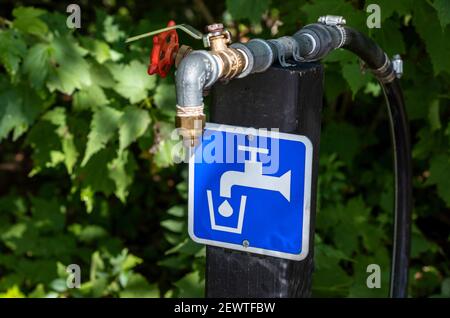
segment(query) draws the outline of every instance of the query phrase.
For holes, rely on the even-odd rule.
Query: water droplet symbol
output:
[[[225,200],[219,207],[219,213],[224,217],[230,217],[233,213],[233,209],[229,203],[228,200]]]

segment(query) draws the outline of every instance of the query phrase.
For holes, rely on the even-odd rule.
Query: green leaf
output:
[[[64,230],[65,221],[65,217],[63,213],[64,209],[59,202],[55,199],[50,199],[44,198],[34,197],[31,198],[33,218],[33,226],[42,231],[49,231],[60,232]]]
[[[435,251],[438,248],[432,242],[427,240],[419,229],[414,225],[413,225],[411,233],[411,257],[414,258],[418,258],[420,257],[422,253],[431,252]]]
[[[35,120],[40,111],[43,106],[43,102],[37,94],[27,86],[21,85],[19,86],[12,86],[0,87],[0,141],[4,138],[6,138],[10,132],[13,132],[13,140],[17,140],[28,128]],[[26,94],[22,93],[26,91]]]
[[[450,2],[447,0],[434,0],[432,4],[435,9],[436,9],[442,29],[446,29],[445,28],[449,23],[450,25]]]
[[[42,118],[50,122],[57,127],[56,133],[59,137],[61,142],[61,147],[62,153],[64,157],[63,160],[66,166],[68,173],[71,174],[76,163],[78,156],[79,155],[74,143],[74,137],[70,132],[67,123],[66,110],[61,107],[57,107],[52,110],[46,113]]]
[[[49,77],[47,82],[47,86],[50,91],[58,90],[66,94],[71,95],[76,88],[81,89],[92,84],[92,81],[90,75],[89,64],[85,61],[83,57],[86,53],[86,51],[80,47],[72,37],[67,36],[65,37],[56,37],[52,43],[52,53],[51,62],[49,66]]]
[[[40,88],[42,87],[47,76],[49,72],[49,65],[52,54],[52,48],[49,44],[39,43],[33,46],[28,52],[25,58],[24,63],[24,69],[25,73],[29,75],[30,82],[33,87]]]
[[[90,243],[98,240],[107,236],[108,234],[106,230],[102,227],[94,224],[90,225],[88,225],[82,229],[80,233],[78,235],[79,240],[86,243]]]
[[[193,272],[188,274],[181,279],[175,282],[175,286],[179,289],[179,297],[183,298],[188,297],[204,297],[204,279],[201,280],[198,272]]]
[[[349,288],[352,283],[351,277],[339,266],[339,262],[343,260],[348,260],[347,256],[339,250],[329,245],[320,242],[320,238],[316,234],[315,257],[316,268],[313,274],[313,279],[314,283],[313,288],[313,294],[316,298],[322,295],[333,296],[346,296]]]
[[[159,297],[159,290],[156,284],[149,284],[145,278],[145,277],[137,273],[133,273],[129,278],[125,288],[119,294],[120,297],[125,298],[155,298]]]
[[[368,83],[370,79],[369,74],[362,74],[360,65],[357,63],[347,63],[342,66],[342,75],[349,85],[351,89],[353,98],[354,98],[357,92]]]
[[[85,203],[89,203],[90,198],[84,198],[88,201],[83,200],[83,195],[89,194],[93,194],[97,192],[102,192],[106,195],[110,195],[114,191],[115,185],[113,181],[108,177],[109,171],[106,163],[111,162],[113,159],[116,152],[111,149],[104,149],[100,151],[95,153],[90,160],[87,161],[86,165],[81,168],[76,174],[79,175],[81,182],[81,198]]]
[[[381,12],[381,21],[384,21],[390,17],[396,12],[400,15],[404,15],[411,11],[412,5],[412,0],[403,0],[399,1],[385,0],[378,0],[375,2],[372,0],[366,0],[364,6],[365,10],[369,4],[376,4],[380,6]],[[385,28],[384,22],[382,23],[380,28]]]
[[[108,63],[103,64],[99,64],[98,62],[93,61],[89,61],[90,74],[92,81],[92,82],[101,87],[106,88],[113,88],[116,84],[114,80],[111,72],[108,67],[104,66]]]
[[[121,152],[131,144],[144,134],[147,128],[150,123],[150,117],[147,111],[138,108],[134,106],[129,106],[124,109],[124,111],[119,121],[119,152]]]
[[[389,20],[382,22],[382,27],[378,29],[373,29],[373,38],[378,45],[389,55],[387,56],[392,56],[395,54],[404,54],[406,51],[404,42],[402,34],[399,29],[400,25],[396,22]]]
[[[48,30],[47,24],[38,18],[46,12],[44,10],[31,7],[18,7],[13,10],[13,16],[16,18],[13,22],[14,27],[26,33],[35,34],[33,35],[43,36]]]
[[[161,222],[161,226],[164,228],[176,233],[179,233],[183,231],[185,223],[182,221],[172,219],[168,219],[166,220]]]
[[[375,254],[374,256],[368,256],[361,254],[357,256],[353,265],[354,271],[354,281],[349,293],[348,297],[365,297],[367,298],[384,297],[388,294],[390,270],[389,257],[385,248],[377,250],[377,249],[374,250]],[[367,288],[367,279],[371,273],[366,271],[369,264],[375,264],[380,266],[380,288]]]
[[[177,205],[170,208],[167,212],[169,214],[173,216],[179,217],[183,217],[185,214],[185,208],[182,206],[181,205]]]
[[[157,167],[161,168],[165,168],[171,166],[174,162],[174,158],[173,153],[177,153],[174,150],[175,147],[180,150],[183,150],[179,141],[169,140],[170,139],[165,139],[158,143],[157,150],[154,157],[154,162]]]
[[[104,148],[108,141],[113,137],[115,132],[117,129],[120,117],[122,116],[122,112],[110,107],[104,106],[106,107],[97,108],[94,113],[91,123],[91,128],[90,132],[88,136],[88,140],[84,157],[81,164],[83,167],[87,163],[92,156],[100,150]]]
[[[351,166],[353,159],[359,151],[361,143],[360,135],[355,127],[347,123],[332,123],[325,127],[322,137],[321,144],[321,152],[330,154],[337,153],[344,162]]]
[[[413,22],[418,33],[424,42],[432,63],[434,74],[437,75],[444,71],[450,74],[450,60],[448,57],[448,53],[450,50],[450,31],[447,27],[444,32],[440,26],[435,11],[426,1],[419,1],[415,3],[413,18]]]
[[[171,84],[167,84],[163,83],[165,84],[159,84],[156,89],[154,96],[154,101],[158,107],[166,112],[170,116],[174,116],[175,112],[176,98],[175,90],[175,86]]]
[[[120,30],[118,25],[114,23],[114,18],[111,16],[107,16],[103,23],[104,31],[103,30],[103,35],[106,41],[110,43],[112,43],[116,42],[125,37],[125,33],[121,30]]]
[[[405,89],[404,91],[406,107],[408,112],[408,119],[417,119],[426,118],[429,113],[429,109],[431,104],[435,98],[439,91],[436,87],[430,80],[425,83],[418,83],[415,85],[420,85],[422,89],[416,89],[416,86],[409,89]]]
[[[132,103],[136,103],[144,100],[147,96],[148,90],[155,88],[156,77],[148,75],[146,71],[147,67],[139,61],[133,60],[127,65],[123,65],[116,67],[110,69],[117,82],[115,89],[119,94],[128,99]]]
[[[109,60],[115,62],[121,59],[123,55],[111,49],[109,45],[102,41],[95,39],[85,37],[81,39],[82,46],[87,49],[92,56],[97,60],[97,62],[101,64]]]
[[[432,101],[432,102],[429,109],[428,117],[432,132],[438,130],[442,128],[440,117],[440,108],[439,99],[436,99]]]
[[[449,171],[450,163],[450,156],[446,155],[439,155],[432,158],[430,162],[430,176],[427,182],[429,184],[433,184],[437,185],[438,194],[446,203],[447,207],[450,207],[450,169]]]
[[[185,240],[180,243],[176,246],[166,252],[166,255],[177,253],[188,255],[196,255],[203,247],[203,246],[194,242],[189,238],[186,238]]]
[[[80,90],[75,93],[73,97],[73,106],[76,111],[86,110],[89,109],[93,109],[99,106],[103,106],[109,104],[109,102],[103,90],[100,86],[95,85],[91,85]]]
[[[36,175],[45,168],[52,168],[64,162],[64,155],[61,150],[61,144],[60,139],[56,133],[56,127],[49,122],[44,120],[40,120],[31,129],[27,137],[27,144],[29,144],[33,150],[32,156],[33,164],[33,168],[29,175],[30,176]]]
[[[15,285],[11,287],[4,293],[0,293],[0,298],[25,298],[25,295],[22,293],[17,285]]]
[[[126,151],[120,153],[117,158],[108,164],[109,176],[115,183],[115,195],[124,203],[128,194],[128,186],[132,183],[134,176],[134,172],[137,168],[137,167],[132,154]]]
[[[260,21],[264,12],[268,10],[271,2],[270,0],[248,0],[244,1],[238,0],[227,0],[226,5],[227,9],[234,19],[248,19],[252,23],[256,24]]]
[[[9,74],[12,78],[17,74],[21,60],[25,56],[26,52],[26,44],[20,34],[14,30],[0,31],[0,63],[2,63]]]

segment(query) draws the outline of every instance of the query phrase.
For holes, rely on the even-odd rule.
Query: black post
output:
[[[313,256],[316,195],[323,87],[323,67],[319,64],[307,63],[288,68],[272,67],[264,73],[254,74],[242,79],[235,79],[226,84],[216,84],[212,91],[212,105],[210,113],[210,121],[215,123],[258,128],[278,128],[280,132],[299,134],[307,136],[313,144],[313,163],[311,196],[310,243],[309,254],[304,261],[295,261],[240,252],[214,247],[207,247],[206,270],[206,297],[309,297],[311,293],[311,280],[313,269]]]

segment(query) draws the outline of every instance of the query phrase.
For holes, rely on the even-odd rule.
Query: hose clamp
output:
[[[372,73],[376,76],[379,81],[383,83],[388,83],[392,82],[396,78],[396,74],[394,70],[391,62],[385,52],[385,61],[383,65],[377,69],[371,69]]]
[[[294,58],[294,54],[295,54],[297,58],[301,58],[299,53],[299,49],[297,44],[295,40],[291,39],[291,37],[287,36],[286,36],[276,39],[272,39],[267,41],[275,46],[277,52],[277,56],[279,63],[282,67],[287,67],[296,65],[286,62],[286,56],[293,56]]]
[[[334,27],[339,31],[341,36],[341,40],[337,47],[335,48],[341,48],[346,42],[347,38],[345,30],[343,26],[344,25],[346,24],[346,20],[343,16],[327,15],[326,16],[322,16],[318,18],[318,22],[325,25]]]
[[[325,15],[327,16],[322,16],[318,18],[318,22],[326,25],[333,26],[339,26],[344,25],[346,24],[346,20],[343,16],[329,15]]]

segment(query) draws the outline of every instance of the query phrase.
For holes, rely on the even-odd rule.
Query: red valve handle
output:
[[[148,74],[150,75],[157,74],[164,78],[170,70],[171,67],[174,63],[174,56],[179,48],[178,35],[175,29],[166,31],[156,35],[153,38],[153,46],[150,57],[150,63],[148,67]],[[173,26],[176,24],[172,19],[167,26]]]

